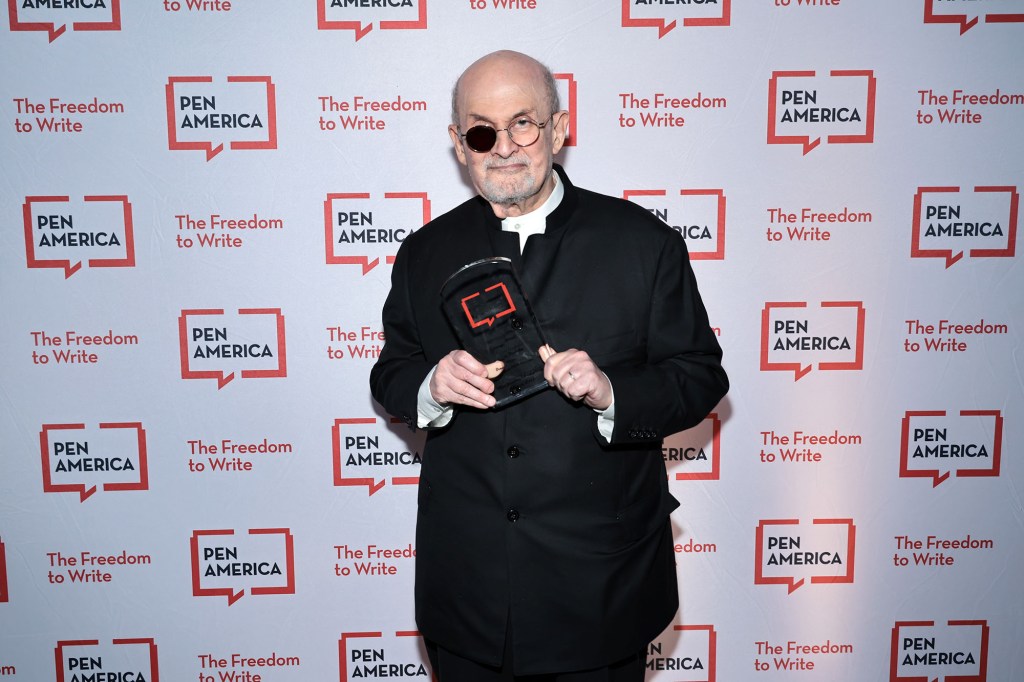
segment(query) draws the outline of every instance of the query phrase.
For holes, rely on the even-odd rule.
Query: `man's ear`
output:
[[[569,120],[569,112],[565,110],[554,113],[553,120],[552,155],[557,154],[564,144],[566,139]]]
[[[459,134],[456,126],[453,124],[448,126],[449,135],[452,140],[458,160],[463,165],[467,165],[466,152],[462,139]]]

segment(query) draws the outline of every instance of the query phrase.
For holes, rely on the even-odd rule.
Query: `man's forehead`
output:
[[[534,82],[518,80],[499,80],[472,80],[460,93],[460,109],[465,116],[491,121],[508,119],[523,114],[537,115],[543,107],[543,93]]]

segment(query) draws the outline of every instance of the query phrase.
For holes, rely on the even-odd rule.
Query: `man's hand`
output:
[[[490,394],[494,392],[494,384],[490,379],[498,376],[505,367],[500,360],[485,366],[464,350],[454,350],[439,361],[429,385],[431,395],[440,405],[459,404],[484,409],[492,408],[497,400]]]
[[[600,411],[608,408],[612,400],[612,392],[610,383],[607,377],[595,364],[585,351],[571,349],[561,352],[555,352],[548,344],[539,349],[540,358],[545,361],[544,376],[549,384],[571,400],[582,401],[591,408]]]

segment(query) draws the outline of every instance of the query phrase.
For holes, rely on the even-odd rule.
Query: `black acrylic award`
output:
[[[544,364],[537,351],[546,342],[509,259],[500,256],[474,262],[464,266],[450,276],[441,288],[442,307],[463,348],[483,364],[501,360],[504,364],[504,371],[494,379],[496,407],[502,407],[549,387],[543,375]]]

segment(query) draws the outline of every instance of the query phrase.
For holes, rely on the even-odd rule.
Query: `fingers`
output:
[[[611,400],[611,389],[607,378],[585,351],[574,349],[557,352],[548,345],[538,348],[538,353],[545,363],[544,376],[548,384],[573,401],[582,401],[589,406],[598,410],[607,408]]]
[[[499,360],[485,365],[486,377],[489,379],[494,379],[502,373],[504,369],[504,363]]]
[[[555,354],[555,352],[551,346],[546,344],[539,348],[538,352],[542,360],[542,361],[546,362],[550,356]]]
[[[500,360],[485,366],[464,350],[458,350],[450,353],[439,361],[429,386],[432,397],[440,404],[459,404],[483,409],[492,408],[496,401],[493,396],[494,384],[490,379],[499,375],[504,370],[504,365]]]
[[[589,357],[584,352],[573,349],[559,353],[546,344],[537,351],[545,363],[544,376],[549,385],[557,389],[568,397],[575,400],[583,395],[579,391],[586,377],[585,363],[589,362]]]

